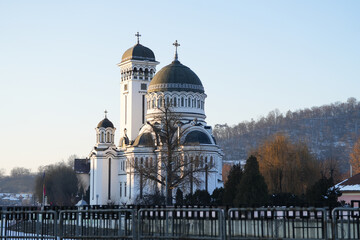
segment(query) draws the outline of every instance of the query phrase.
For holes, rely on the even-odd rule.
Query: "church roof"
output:
[[[111,127],[109,128],[114,128],[114,126],[112,122],[105,117],[103,120],[98,123],[97,128],[106,128]]]
[[[156,74],[152,80],[149,85],[148,92],[169,91],[188,91],[204,93],[204,89],[202,84],[198,76],[188,67],[182,64],[178,60],[174,60],[172,63],[164,67]]]
[[[145,61],[143,60],[151,61],[155,62],[155,56],[152,50],[138,43],[137,44],[125,51],[125,53],[123,54],[121,62],[124,62],[128,60],[140,60]]]

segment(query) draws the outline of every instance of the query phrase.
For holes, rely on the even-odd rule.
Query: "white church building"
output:
[[[147,169],[153,168],[157,170],[156,177],[163,181],[166,174],[161,174],[163,163],[167,158],[162,142],[157,139],[153,126],[162,126],[163,109],[167,107],[179,118],[177,124],[181,137],[178,133],[178,145],[175,151],[181,155],[182,161],[192,161],[197,163],[191,167],[202,169],[195,173],[198,182],[184,181],[178,184],[172,191],[173,198],[177,188],[181,189],[185,195],[198,189],[205,189],[211,194],[215,188],[223,187],[222,176],[222,151],[217,144],[212,134],[212,128],[206,124],[205,105],[206,96],[202,83],[197,75],[189,68],[179,61],[177,51],[179,44],[175,42],[175,56],[174,61],[156,73],[156,67],[159,63],[155,58],[153,51],[139,43],[139,34],[137,34],[137,44],[125,51],[118,66],[121,74],[120,89],[120,123],[118,127],[120,138],[118,146],[114,143],[116,129],[105,113],[105,118],[96,126],[96,143],[89,156],[90,167],[88,177],[88,181],[90,189],[90,205],[123,204],[133,204],[147,194],[151,194],[156,190],[165,195],[166,186],[150,179],[145,181],[135,166],[141,165]],[[204,168],[207,164],[210,168]]]

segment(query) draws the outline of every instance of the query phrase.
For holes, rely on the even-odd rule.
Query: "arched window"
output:
[[[175,96],[173,99],[173,104],[175,108],[177,105],[177,100]]]
[[[143,164],[143,160],[142,156],[140,160],[141,164],[142,166]]]
[[[106,137],[107,135],[107,143],[110,143],[110,132],[107,132]]]
[[[159,98],[159,101],[158,106],[161,107],[162,107],[163,99],[161,95]]]
[[[138,158],[136,156],[135,161],[135,166],[139,165],[138,164]]]
[[[148,164],[148,157],[146,157],[145,160],[145,167],[148,168],[149,167]]]
[[[166,106],[170,106],[170,101],[168,95],[166,98]]]
[[[188,107],[191,107],[191,98],[189,96],[188,101]]]
[[[184,97],[181,97],[181,107],[184,107]]]
[[[103,143],[104,141],[104,132],[101,132],[101,137],[100,142]]]
[[[138,74],[137,69],[138,68],[134,68],[133,71],[133,75],[134,79],[137,79]]]
[[[153,98],[152,101],[152,107],[150,108],[155,108],[155,98]]]
[[[154,166],[153,165],[153,160],[151,156],[150,158],[150,167]]]
[[[198,168],[199,166],[199,158],[197,155],[195,158],[195,168]]]
[[[204,167],[204,160],[202,155],[200,158],[200,167]]]

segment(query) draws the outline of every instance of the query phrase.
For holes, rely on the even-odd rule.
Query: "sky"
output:
[[[158,62],[158,71],[172,61],[174,54],[173,41],[178,40],[181,45],[178,50],[180,61],[194,71],[202,81],[207,95],[205,112],[206,111],[208,125],[225,124],[233,125],[243,121],[255,120],[278,108],[282,113],[347,100],[350,96],[359,99],[360,79],[360,1],[311,1],[271,1],[267,0],[201,1],[186,0],[178,1],[80,1],[12,1],[0,0],[0,165],[8,174],[13,167],[31,168],[34,172],[41,166],[67,160],[71,154],[87,157],[95,143],[95,126],[104,118],[104,110],[108,110],[108,118],[118,127],[120,116],[120,71],[117,65],[121,60],[122,54],[136,43],[135,32],[141,32],[140,43],[153,50]]]

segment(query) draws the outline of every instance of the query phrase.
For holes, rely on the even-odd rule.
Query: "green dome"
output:
[[[155,61],[155,56],[152,50],[138,43],[134,46],[125,51],[125,52],[122,57],[122,62],[129,60],[140,60],[145,61],[143,60],[151,61]]]
[[[202,84],[199,78],[191,69],[184,65],[179,62],[180,61],[175,60],[170,64],[164,67],[157,73],[155,75],[150,83],[148,88],[148,92],[169,91],[188,91],[204,93],[204,89]]]

